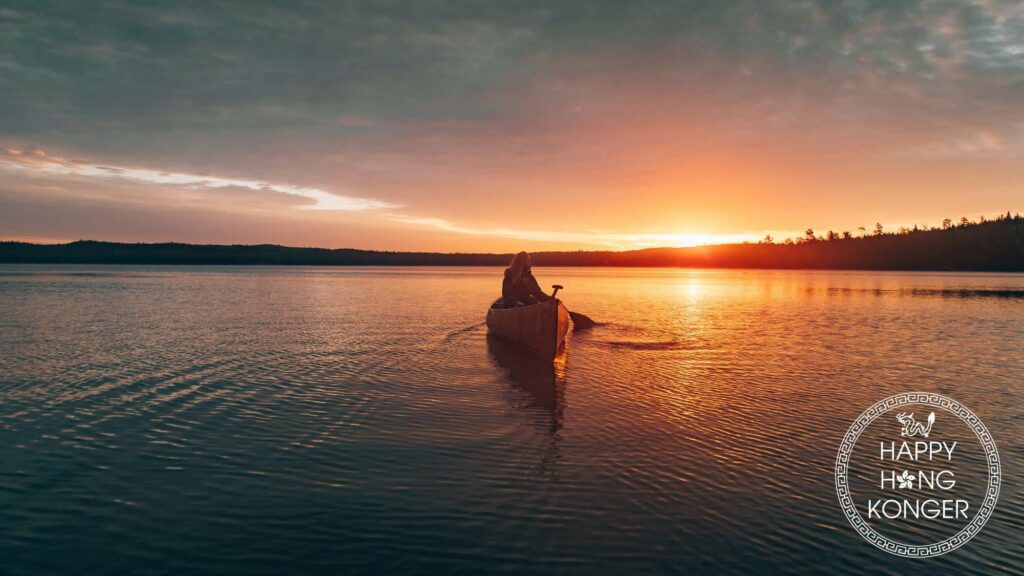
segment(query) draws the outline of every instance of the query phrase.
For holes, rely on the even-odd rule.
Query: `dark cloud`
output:
[[[98,130],[110,135],[109,146],[141,136],[173,139],[185,133],[223,131],[246,134],[301,129],[342,136],[380,125],[447,117],[471,118],[501,113],[501,99],[479,97],[517,84],[564,54],[608,55],[635,50],[681,55],[679,69],[702,65],[702,59],[713,58],[713,66],[752,66],[751,56],[772,69],[819,73],[840,70],[849,75],[878,75],[918,83],[921,93],[941,94],[964,86],[965,79],[986,84],[991,100],[1017,101],[1024,91],[1024,15],[1015,3],[893,2],[470,2],[51,2],[10,2],[0,15],[0,87],[0,131],[22,137],[95,139]],[[345,118],[364,120],[355,126]]]
[[[0,142],[20,149],[35,146],[78,162],[288,184],[405,206],[411,216],[474,219],[494,205],[513,213],[509,198],[592,200],[578,216],[592,226],[624,210],[612,197],[632,197],[667,211],[669,190],[651,184],[656,177],[686,188],[693,218],[707,220],[718,197],[748,192],[720,175],[725,151],[742,160],[761,196],[782,170],[806,170],[808,182],[824,173],[851,172],[853,167],[894,158],[905,164],[1024,155],[1024,8],[1017,1],[902,0],[791,2],[733,1],[311,2],[97,2],[12,0],[0,10]]]

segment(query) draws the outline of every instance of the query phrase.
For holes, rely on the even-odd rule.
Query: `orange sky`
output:
[[[1024,161],[1024,8],[987,1],[946,8],[927,3],[875,8],[743,3],[582,3],[516,12],[497,4],[488,10],[449,9],[445,15],[304,8],[285,15],[254,3],[253,14],[241,15],[207,7],[141,10],[125,18],[76,21],[25,8],[11,19],[19,34],[6,35],[2,105],[8,112],[0,122],[0,237],[11,239],[157,241],[254,243],[406,250],[479,251],[628,248],[750,240],[801,235],[806,227],[851,231],[880,222],[888,228],[1021,210]],[[262,29],[260,40],[237,33],[243,25]]]

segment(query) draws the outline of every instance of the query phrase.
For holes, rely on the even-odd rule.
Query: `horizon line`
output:
[[[781,241],[776,241],[769,235],[759,241],[730,242],[681,246],[654,246],[626,249],[551,249],[526,251],[533,254],[570,253],[611,253],[620,254],[659,250],[688,250],[734,246],[766,245],[773,246],[792,246],[809,243],[867,239],[889,236],[898,236],[916,233],[940,232],[1021,218],[1020,214],[1008,211],[995,218],[985,218],[983,214],[978,222],[963,217],[958,221],[944,220],[942,227],[928,226],[909,228],[902,226],[895,231],[885,231],[880,226],[869,234],[864,228],[859,228],[864,232],[858,237],[847,232],[837,233],[829,229],[828,236],[810,234],[814,231],[808,227],[805,237],[788,237]],[[267,246],[287,249],[339,251],[343,250],[376,253],[458,255],[505,256],[514,254],[518,251],[498,252],[476,252],[376,249],[349,247],[297,246],[265,242],[261,243],[196,243],[171,240],[163,241],[119,241],[82,238],[75,240],[34,241],[18,238],[0,238],[0,244],[26,244],[34,246],[66,246],[78,243],[88,243],[144,246],[171,245],[217,247],[254,247]]]

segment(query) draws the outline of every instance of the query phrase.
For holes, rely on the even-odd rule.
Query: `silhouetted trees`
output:
[[[532,254],[534,263],[540,266],[647,266],[748,268],[1024,271],[1024,218],[1007,215],[973,224],[963,217],[957,227],[947,218],[941,228],[905,228],[899,233],[885,233],[880,224],[876,224],[873,235],[856,237],[846,231],[841,235],[831,231],[823,238],[816,237],[811,228],[796,242],[791,237],[778,244],[769,234],[761,243],[733,244],[684,248],[662,248],[621,252],[602,251],[542,252]],[[155,244],[127,244],[91,241],[79,241],[66,244],[44,245],[19,242],[0,242],[0,263],[178,264],[233,265],[237,264],[462,266],[466,265],[505,266],[511,258],[510,254],[455,254],[371,251],[346,249],[291,248],[273,245],[195,245],[175,243]]]

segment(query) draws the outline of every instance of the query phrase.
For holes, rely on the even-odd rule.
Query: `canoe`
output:
[[[501,298],[492,305],[487,314],[486,323],[490,332],[503,339],[514,343],[547,360],[553,360],[563,344],[569,325],[569,315],[565,306],[557,299],[526,306],[511,308],[493,307],[501,305]]]

